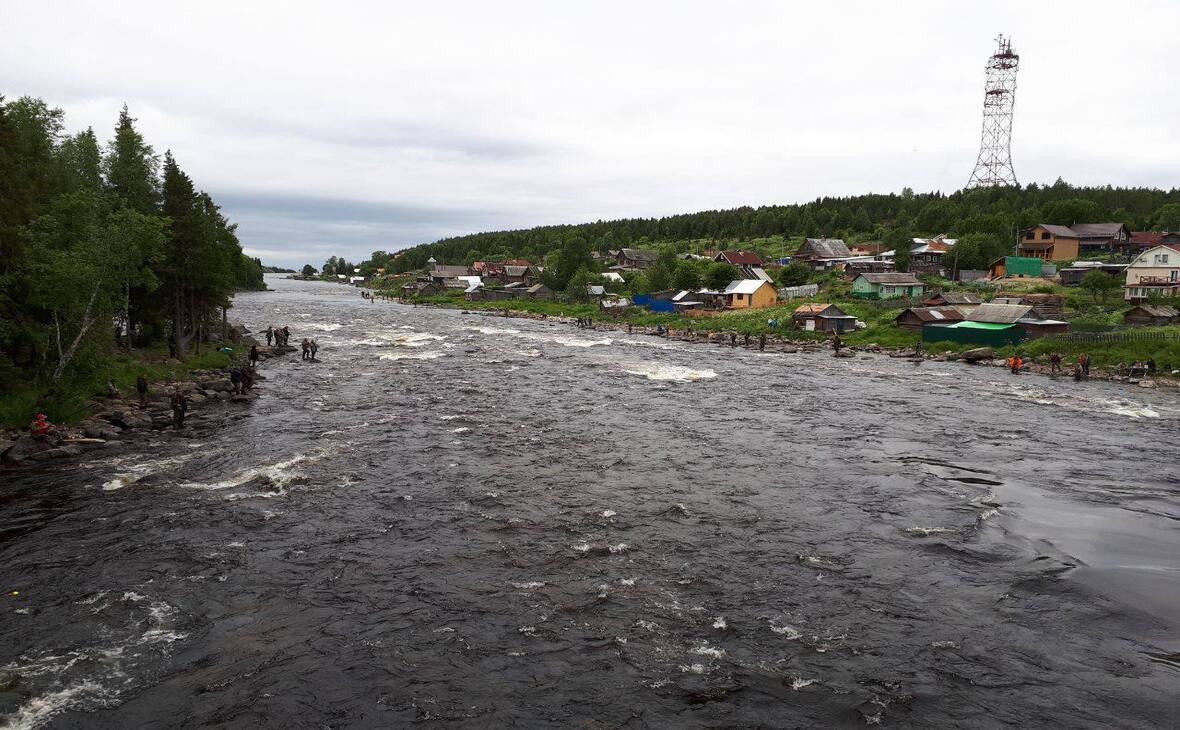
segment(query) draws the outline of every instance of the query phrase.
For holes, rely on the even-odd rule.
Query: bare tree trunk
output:
[[[62,352],[61,329],[56,310],[54,314],[57,347],[59,355],[59,359],[52,376],[51,382],[55,383],[59,380],[68,364],[75,354],[81,342],[93,323],[93,308],[99,292],[99,285],[95,284],[83,315],[81,324],[78,332],[65,352]]]

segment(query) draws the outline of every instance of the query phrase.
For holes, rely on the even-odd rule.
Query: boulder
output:
[[[249,402],[255,399],[257,397],[253,394],[249,393],[245,393],[241,394],[235,394],[231,396],[230,400],[233,402]]]
[[[989,347],[982,347],[964,351],[961,355],[962,359],[972,363],[984,360],[990,360],[996,358],[993,349]]]
[[[41,450],[29,455],[28,460],[37,462],[74,456],[82,452],[82,447],[75,445],[67,445]]]
[[[855,353],[848,349],[844,349],[838,351],[834,353],[833,357],[844,358],[851,358],[855,357]]]
[[[233,390],[232,382],[227,378],[222,379],[210,380],[201,383],[201,388],[207,391],[224,392],[228,392]]]
[[[82,432],[87,438],[91,438],[108,440],[119,437],[119,430],[110,423],[99,421],[86,421],[82,427]]]
[[[152,419],[150,415],[143,411],[132,409],[123,409],[121,410],[100,414],[99,418],[106,421],[112,425],[124,430],[138,428],[150,428],[152,425]]]

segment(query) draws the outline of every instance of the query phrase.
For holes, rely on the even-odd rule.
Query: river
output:
[[[482,727],[1012,726],[1137,727],[1173,725],[1180,707],[1180,489],[1176,453],[1180,403],[1170,392],[1008,374],[1000,369],[866,356],[840,361],[827,354],[774,354],[364,300],[354,288],[269,277],[273,291],[238,295],[232,316],[256,330],[272,322],[319,341],[321,362],[304,363],[295,355],[265,363],[261,398],[246,410],[224,410],[114,456],[97,452],[75,466],[2,472],[0,667],[21,676],[19,687],[0,694],[3,727],[393,727],[416,723]]]

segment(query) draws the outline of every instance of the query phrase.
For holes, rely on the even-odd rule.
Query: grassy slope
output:
[[[227,367],[231,361],[231,355],[213,350],[207,350],[182,362],[168,361],[166,347],[135,350],[133,354],[119,353],[91,373],[60,384],[53,394],[33,383],[21,383],[0,395],[0,426],[18,428],[26,427],[38,410],[45,412],[51,422],[73,424],[91,415],[91,403],[95,398],[105,395],[107,381],[113,379],[124,396],[135,395],[135,378],[142,372],[151,381],[183,379],[190,372]]]

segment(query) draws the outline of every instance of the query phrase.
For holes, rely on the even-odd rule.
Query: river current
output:
[[[391,727],[434,723],[470,727],[1011,727],[1171,727],[1180,715],[1180,477],[1175,466],[1180,404],[1171,392],[1007,374],[1001,369],[863,356],[769,353],[364,300],[350,287],[270,278],[273,291],[238,295],[232,317],[255,330],[282,324],[321,343],[320,362],[304,363],[297,354],[265,363],[260,399],[248,408],[203,409],[184,433],[156,432],[149,443],[64,467],[0,472],[0,671],[20,674],[18,687],[0,693],[0,726],[13,728],[260,727]]]

